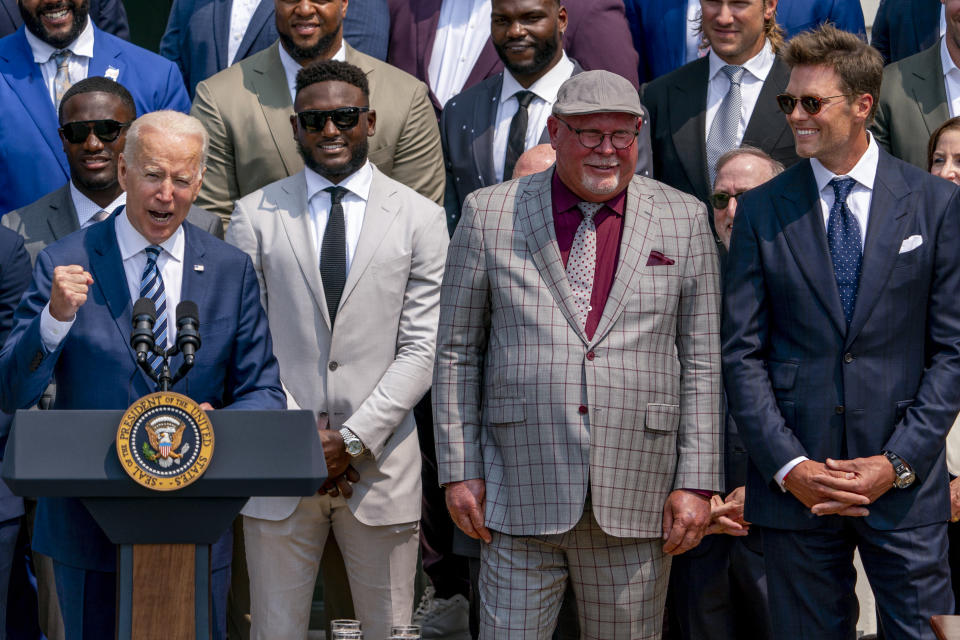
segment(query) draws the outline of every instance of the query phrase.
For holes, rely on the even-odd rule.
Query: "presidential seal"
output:
[[[122,467],[135,482],[152,490],[169,491],[180,489],[196,481],[209,466],[214,446],[214,434],[208,416],[195,402],[181,394],[167,391],[153,393],[142,398],[129,407],[122,419],[116,435],[116,448]]]

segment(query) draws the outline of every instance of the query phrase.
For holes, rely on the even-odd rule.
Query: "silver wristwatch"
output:
[[[343,439],[346,451],[351,457],[355,458],[361,455],[367,450],[359,438],[348,428],[345,427],[338,430]]]
[[[914,472],[910,466],[894,453],[889,451],[882,451],[883,455],[889,460],[893,467],[896,475],[894,482],[894,487],[898,489],[904,489],[912,485],[916,477]]]

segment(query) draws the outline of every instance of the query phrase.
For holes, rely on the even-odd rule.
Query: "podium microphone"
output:
[[[155,345],[155,341],[153,329],[156,319],[156,309],[152,300],[142,296],[133,306],[133,329],[130,340],[131,345],[136,352],[137,362],[143,364],[147,363],[149,356]]]
[[[176,307],[177,327],[177,333],[176,340],[177,346],[184,358],[183,367],[189,368],[193,366],[196,352],[201,346],[201,342],[198,330],[199,322],[198,318],[199,312],[195,302],[186,300],[180,302]]]

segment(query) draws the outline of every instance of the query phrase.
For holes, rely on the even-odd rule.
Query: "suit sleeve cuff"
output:
[[[777,483],[783,492],[787,491],[783,483],[785,478],[793,468],[803,461],[810,460],[805,456],[798,456],[787,463],[775,474],[774,478]]]
[[[40,335],[42,344],[48,353],[56,350],[74,324],[75,318],[69,321],[63,322],[56,320],[51,314],[49,308],[49,303],[47,303],[42,310],[40,318]]]

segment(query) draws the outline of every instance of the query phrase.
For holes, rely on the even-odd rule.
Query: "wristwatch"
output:
[[[893,467],[896,475],[894,482],[894,487],[898,489],[904,489],[912,485],[916,477],[914,472],[910,466],[894,453],[889,451],[882,451],[883,455],[889,460]]]
[[[343,439],[346,451],[350,456],[355,458],[361,455],[367,450],[359,438],[348,428],[345,427],[338,430]]]

